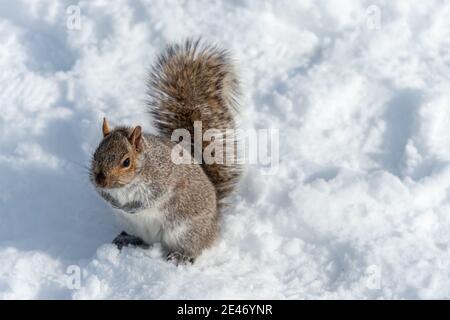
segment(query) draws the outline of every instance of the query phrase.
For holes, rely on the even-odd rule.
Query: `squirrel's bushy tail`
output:
[[[238,80],[235,74],[227,51],[203,43],[199,40],[195,41],[189,40],[182,45],[170,45],[159,58],[150,75],[149,83],[149,107],[157,129],[161,135],[169,139],[175,129],[187,129],[194,138],[194,121],[201,121],[203,133],[209,129],[217,129],[224,133],[226,129],[236,129],[236,123],[233,116],[238,106],[237,99],[240,93]],[[240,166],[234,161],[221,164],[205,164],[202,160],[202,166],[204,171],[215,186],[219,205],[223,205],[225,197],[232,191],[241,174]],[[230,146],[235,149],[236,135],[228,136],[223,150],[229,150]],[[202,152],[208,144],[207,142],[202,144]],[[236,151],[233,158],[236,159]]]

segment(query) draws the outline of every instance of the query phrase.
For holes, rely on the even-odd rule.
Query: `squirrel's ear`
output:
[[[103,135],[104,137],[108,135],[110,132],[109,126],[107,121],[105,117],[103,120],[102,131],[103,129]]]
[[[129,137],[129,139],[130,143],[134,146],[137,151],[140,152],[142,149],[142,131],[141,126],[136,126],[133,131]]]

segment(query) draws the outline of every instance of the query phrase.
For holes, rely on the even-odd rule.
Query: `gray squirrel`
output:
[[[210,128],[223,132],[228,129],[236,129],[235,114],[238,108],[239,82],[227,51],[200,41],[189,40],[182,44],[171,45],[160,55],[149,76],[148,83],[148,107],[158,134],[143,133],[140,126],[130,127],[121,126],[110,129],[107,119],[103,120],[103,138],[92,157],[90,179],[99,195],[111,205],[124,226],[124,231],[112,241],[120,248],[129,245],[145,247],[160,241],[169,261],[178,264],[192,263],[204,249],[210,247],[218,237],[220,213],[227,204],[227,200],[235,188],[241,175],[241,166],[236,163],[204,163],[174,164],[171,155],[175,142],[170,140],[174,129],[184,129],[194,136],[194,121],[201,121],[203,133]],[[202,140],[200,148],[204,151],[207,144]],[[232,137],[232,144],[238,140]],[[192,141],[191,148],[195,147]]]

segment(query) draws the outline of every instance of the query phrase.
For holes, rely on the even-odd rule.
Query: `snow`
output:
[[[181,298],[367,299],[450,298],[450,83],[450,3],[436,0],[414,5],[412,1],[264,1],[250,0],[216,1],[129,0],[113,1],[4,1],[0,5],[0,299],[33,298],[93,299],[136,298],[156,299]],[[127,248],[120,252],[109,242],[122,230],[113,219],[110,209],[95,193],[88,180],[86,165],[101,136],[101,118],[106,115],[112,124],[141,124],[145,130],[153,132],[144,108],[146,73],[154,58],[167,43],[198,35],[230,49],[238,62],[244,82],[243,115],[247,127],[279,129],[280,162],[276,174],[264,175],[259,165],[249,165],[238,194],[233,199],[235,207],[223,216],[222,236],[216,246],[204,253],[193,266],[176,267],[164,261],[159,244],[147,250]],[[81,11],[80,29],[67,28],[74,3]]]

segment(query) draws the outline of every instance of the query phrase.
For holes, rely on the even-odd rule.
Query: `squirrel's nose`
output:
[[[96,175],[95,180],[97,184],[103,187],[106,185],[106,177],[104,173],[102,172],[104,171],[101,171]]]

